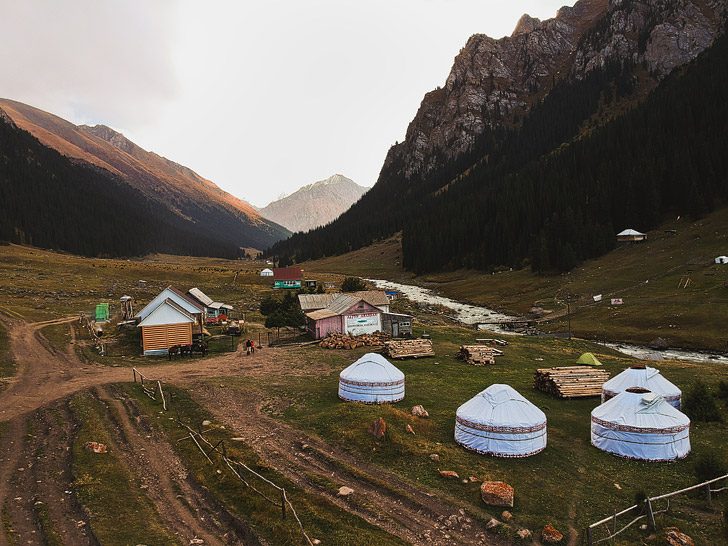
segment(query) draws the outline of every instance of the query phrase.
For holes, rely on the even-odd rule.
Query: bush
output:
[[[701,454],[695,461],[694,470],[699,483],[705,482],[717,477],[725,475],[728,473],[728,467],[724,458],[720,456],[717,451],[708,451]]]
[[[709,392],[706,385],[701,381],[696,382],[698,383],[693,384],[690,390],[683,396],[682,403],[682,408],[685,414],[689,416],[693,421],[701,421],[705,422],[718,421],[722,421],[722,416],[714,395]]]
[[[718,383],[717,393],[717,397],[722,399],[724,400],[728,400],[728,381],[722,380]]]
[[[356,277],[346,277],[343,282],[341,288],[342,292],[352,292],[363,291],[367,289],[366,285],[360,278]]]

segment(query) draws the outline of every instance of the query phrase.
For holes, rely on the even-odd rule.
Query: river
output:
[[[438,295],[432,290],[412,285],[408,285],[380,279],[364,279],[373,284],[378,288],[384,290],[395,290],[414,302],[430,305],[440,305],[452,310],[451,317],[464,324],[469,325],[492,322],[513,320],[517,317],[501,313],[488,308],[463,303]],[[627,355],[646,360],[679,360],[695,362],[720,362],[728,365],[728,355],[677,349],[669,349],[661,351],[656,351],[644,346],[625,343],[604,342],[600,344]],[[513,331],[501,328],[496,324],[487,325],[487,330],[499,334],[514,335]]]

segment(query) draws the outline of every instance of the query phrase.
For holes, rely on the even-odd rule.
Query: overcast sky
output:
[[[261,206],[302,186],[340,173],[367,187],[375,183],[389,146],[402,139],[425,93],[444,83],[457,53],[472,34],[481,33],[497,38],[510,35],[522,13],[543,19],[554,17],[559,6],[575,4],[573,0],[275,0],[181,1],[159,0],[0,0],[0,96],[24,102],[79,124],[105,124],[121,132],[140,146],[187,166],[234,195]]]

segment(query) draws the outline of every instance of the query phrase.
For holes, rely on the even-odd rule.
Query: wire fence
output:
[[[648,524],[653,531],[657,529],[655,516],[668,511],[671,497],[701,488],[705,490],[707,505],[712,507],[712,494],[727,490],[728,486],[713,489],[714,484],[728,478],[728,474],[693,486],[654,497],[647,497],[642,503],[636,504],[590,525],[583,531],[581,545],[593,546],[597,544],[611,540],[642,519],[647,519]],[[639,514],[625,525],[617,529],[617,518],[630,514],[634,515],[635,513]],[[666,500],[666,507],[661,510],[655,510],[654,502]],[[606,532],[606,536],[596,539],[594,535],[599,528]]]
[[[309,538],[295,509],[287,497],[286,490],[260,474],[242,462],[228,457],[225,441],[221,440],[213,445],[204,435],[201,423],[196,430],[183,422],[177,411],[177,421],[180,426],[188,431],[188,435],[177,441],[192,440],[210,465],[216,464],[210,456],[214,454],[219,458],[238,480],[270,504],[281,509],[282,520],[286,520],[288,509],[296,521],[304,538],[310,546],[314,546],[314,542]],[[160,398],[165,411],[170,410],[171,395],[164,393],[161,381],[151,379],[145,376],[136,368],[132,368],[134,381],[140,383],[143,391],[148,397],[155,401]],[[272,489],[274,494],[266,494],[243,476],[251,476]],[[279,500],[275,500],[270,497],[276,496]],[[203,446],[207,446],[207,451]]]

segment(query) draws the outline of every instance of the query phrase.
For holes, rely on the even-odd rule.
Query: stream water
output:
[[[488,308],[463,303],[438,295],[431,290],[417,286],[376,279],[364,279],[374,284],[377,288],[387,291],[395,290],[412,301],[428,305],[440,305],[452,310],[451,317],[456,320],[467,325],[512,320],[516,317],[497,312]],[[636,345],[625,343],[599,342],[603,345],[630,356],[647,360],[680,360],[696,362],[703,362],[712,361],[728,364],[728,355],[677,349],[669,349],[661,351],[653,350],[645,346]],[[515,335],[513,331],[501,328],[496,324],[490,324],[483,328],[499,334]]]

